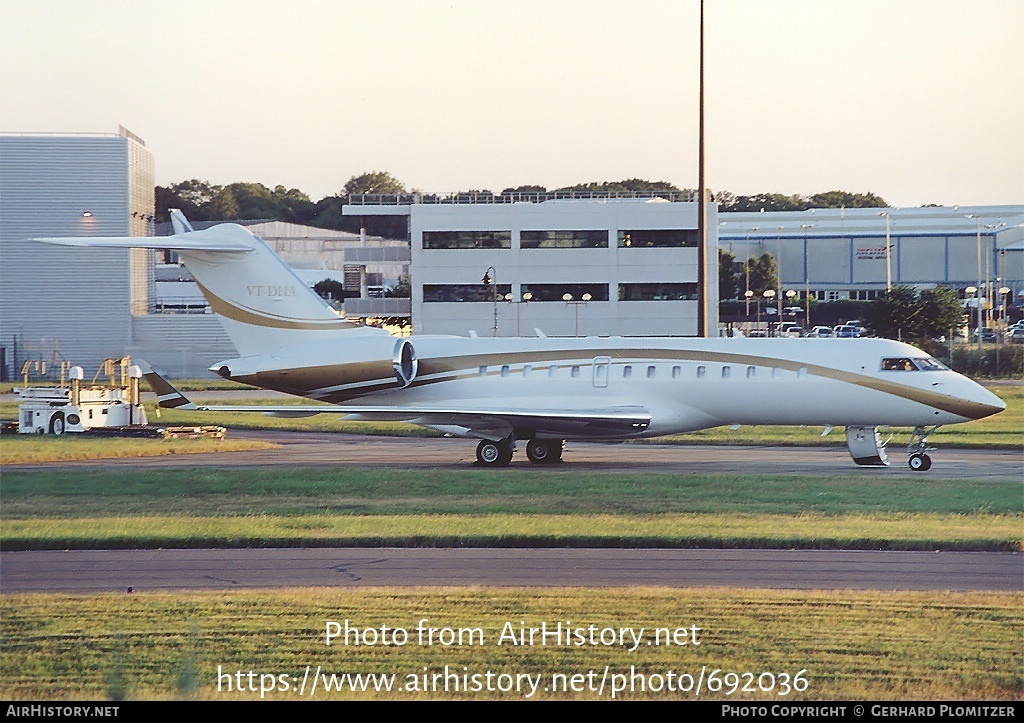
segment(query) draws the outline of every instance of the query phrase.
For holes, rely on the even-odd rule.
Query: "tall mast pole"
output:
[[[711,337],[710,320],[710,275],[713,261],[708,251],[707,212],[705,169],[705,135],[704,88],[704,0],[700,1],[699,85],[699,144],[698,207],[697,231],[699,247],[701,286],[700,304],[698,320],[698,336]]]

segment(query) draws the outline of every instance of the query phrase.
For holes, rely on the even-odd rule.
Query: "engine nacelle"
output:
[[[409,386],[415,378],[418,367],[418,361],[416,358],[412,343],[407,339],[399,339],[394,346],[393,359],[393,367],[397,381],[401,384],[402,388]]]

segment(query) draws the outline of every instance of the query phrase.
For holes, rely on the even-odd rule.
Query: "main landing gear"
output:
[[[478,464],[491,467],[504,467],[510,464],[515,448],[513,439],[509,438],[499,441],[483,440],[477,445],[476,454]],[[526,450],[528,459],[534,464],[554,464],[561,460],[565,440],[555,439],[544,439],[534,438],[527,441]]]
[[[908,462],[910,469],[914,471],[927,471],[931,466],[932,462],[930,456],[926,453],[936,448],[927,446],[927,437],[932,433],[938,429],[938,425],[926,429],[920,426],[914,429],[906,451],[910,454]]]

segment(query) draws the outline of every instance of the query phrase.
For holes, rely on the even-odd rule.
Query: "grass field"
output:
[[[0,698],[21,700],[148,699],[188,698],[230,700],[275,699],[570,699],[757,700],[783,703],[794,700],[992,700],[1021,698],[1024,661],[1020,642],[1021,594],[880,593],[864,592],[815,593],[714,589],[680,590],[632,588],[594,591],[577,589],[379,589],[81,596],[33,595],[0,597],[0,674],[4,683]],[[560,623],[576,628],[644,628],[641,645],[600,644],[549,644],[517,645],[501,632]],[[356,645],[353,637],[324,645],[327,621],[380,633],[383,626],[408,634],[405,645]],[[325,684],[344,685],[344,674],[375,675],[378,686],[394,675],[392,691],[325,690]],[[437,629],[434,645],[419,644],[418,625]],[[445,667],[471,689],[443,688]],[[310,684],[300,693],[307,669],[322,672],[315,694]],[[658,628],[676,633],[672,646],[655,636]],[[440,644],[443,629],[451,630],[448,645]]]

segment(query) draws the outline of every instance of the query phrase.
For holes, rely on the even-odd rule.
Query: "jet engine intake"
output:
[[[393,356],[393,367],[396,379],[402,388],[409,386],[415,378],[418,366],[418,361],[416,358],[412,343],[407,339],[400,339],[395,344]]]

